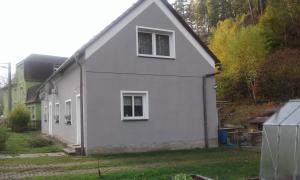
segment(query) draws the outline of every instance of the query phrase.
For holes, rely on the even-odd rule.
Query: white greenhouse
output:
[[[267,121],[264,123],[263,130],[263,138],[261,155],[260,176],[262,180],[288,180],[286,179],[296,180],[300,179],[300,113],[300,100],[291,100],[285,105]]]

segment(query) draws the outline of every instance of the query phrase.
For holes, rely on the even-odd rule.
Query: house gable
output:
[[[206,74],[214,72],[215,68],[208,63],[205,59],[198,51],[163,12],[156,3],[153,3],[136,17],[120,31],[86,60],[86,69],[87,73],[114,73],[142,75],[152,75],[175,76],[186,76],[201,77]],[[144,57],[137,54],[137,28],[141,27],[162,30],[168,30],[174,33],[175,45],[175,58]]]
[[[175,16],[173,11],[171,12],[169,5],[165,0],[141,0],[137,3],[136,7],[134,6],[127,12],[122,16],[114,22],[108,28],[104,30],[100,33],[99,37],[90,44],[89,44],[85,50],[85,59],[88,59],[98,50],[110,40],[131,22],[144,11],[150,6],[154,4],[158,6],[160,9],[169,19],[193,46],[204,59],[214,68],[216,63],[215,60],[215,56],[211,52],[204,44],[200,44],[199,40],[197,41],[196,37],[187,28],[178,18],[181,18]]]
[[[93,151],[93,148],[102,147],[121,146],[157,143],[163,143],[172,141],[183,140],[199,139],[199,143],[203,137],[203,120],[202,77],[206,74],[215,72],[215,70],[193,45],[161,9],[157,3],[152,3],[131,21],[86,59],[85,66],[85,93],[86,109],[85,113],[87,121],[86,130],[87,143],[88,151]],[[166,31],[174,33],[176,49],[176,56],[173,58],[146,57],[137,55],[137,29],[140,27],[151,30]],[[120,94],[127,92],[138,94],[145,98],[147,103],[143,112],[148,112],[145,119],[138,122],[127,120],[123,110],[122,102],[123,100]],[[213,78],[210,78],[207,83],[209,88],[207,94],[208,114],[209,128],[209,137],[213,138],[217,137],[217,115],[215,105],[215,92],[213,88]]]

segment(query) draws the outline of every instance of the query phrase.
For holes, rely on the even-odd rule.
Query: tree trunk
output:
[[[252,6],[250,0],[248,0],[249,10],[252,18],[252,22],[254,25],[254,16]]]
[[[262,16],[265,9],[265,0],[258,0],[258,6],[260,15]]]

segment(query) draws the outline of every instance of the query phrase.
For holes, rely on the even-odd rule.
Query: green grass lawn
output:
[[[41,136],[40,132],[31,132],[17,133],[9,131],[9,133],[8,131],[9,137],[6,143],[6,147],[4,151],[0,151],[0,154],[17,154],[36,153],[42,153],[57,152],[61,152],[63,147],[62,145],[56,142],[55,141],[53,145],[51,145],[43,147],[32,147],[28,144],[28,140],[38,136]]]
[[[100,169],[102,172],[102,179],[108,180],[119,179],[125,179],[129,180],[134,179],[149,180],[170,179],[176,175],[181,173],[190,174],[198,174],[216,179],[224,179],[228,180],[245,179],[252,177],[257,177],[259,174],[259,167],[260,153],[254,150],[235,148],[215,148],[217,149],[201,150],[188,150],[176,151],[154,152],[144,153],[124,154],[100,156],[78,157],[67,156],[65,157],[49,157],[18,159],[12,159],[0,160],[0,166],[11,166],[23,164],[36,165],[51,165],[51,168],[41,167],[35,171],[61,172],[66,173],[60,176],[40,177],[32,177],[27,179],[99,179],[97,170],[98,166],[98,159]],[[87,173],[73,174],[71,172],[78,171],[93,170]],[[20,172],[25,173],[31,169],[19,169]]]

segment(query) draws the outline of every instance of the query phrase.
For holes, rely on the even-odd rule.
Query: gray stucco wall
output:
[[[54,117],[54,109],[56,103],[60,103],[60,120],[57,124],[53,117],[52,121],[52,131],[54,136],[70,144],[77,144],[77,132],[76,109],[76,96],[80,93],[79,84],[79,78],[80,72],[78,66],[74,64],[61,75],[57,76],[56,78],[52,80],[53,84],[58,90],[58,94],[48,95],[46,99],[42,101],[42,115],[44,111],[43,106],[47,105],[49,111],[49,102],[51,102],[53,107],[53,115]],[[72,105],[72,125],[66,125],[65,114],[65,101],[71,99]],[[49,134],[49,117],[46,121],[42,121],[42,132]]]
[[[111,152],[168,149],[177,149],[198,147],[202,147],[204,142],[203,117],[202,80],[203,75],[214,72],[214,68],[210,66],[189,42],[154,3],[87,60],[86,65],[86,126],[87,150],[92,153],[95,152]],[[149,27],[166,29],[175,31],[176,45],[176,60],[166,59],[145,58],[137,57],[136,52],[136,25]],[[120,90],[145,91],[149,91],[149,121],[143,121],[125,122],[121,121],[120,94]],[[208,80],[207,92],[209,137],[211,144],[217,145],[217,116],[215,90],[213,89],[214,83],[214,78]]]

